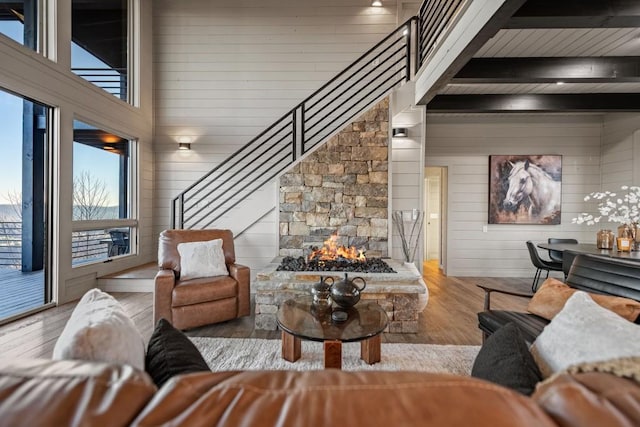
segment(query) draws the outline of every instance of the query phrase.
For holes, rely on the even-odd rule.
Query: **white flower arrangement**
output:
[[[581,224],[593,225],[599,222],[604,216],[610,222],[630,225],[640,223],[640,187],[636,186],[622,186],[621,189],[627,193],[620,197],[615,193],[608,191],[591,193],[584,198],[585,201],[596,200],[600,200],[597,206],[600,216],[595,216],[588,213],[582,213],[576,218],[572,218],[572,223]]]

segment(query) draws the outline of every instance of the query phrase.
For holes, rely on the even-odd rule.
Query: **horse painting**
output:
[[[528,157],[521,158],[522,160],[511,160],[507,159],[501,163],[502,173],[495,175],[499,190],[494,190],[497,194],[493,194],[495,199],[490,207],[490,223],[523,223],[556,224],[560,222],[561,199],[561,182],[557,180],[549,173],[539,165],[533,163]],[[559,160],[560,156],[541,156],[545,158],[553,157]],[[497,212],[491,212],[492,206]]]

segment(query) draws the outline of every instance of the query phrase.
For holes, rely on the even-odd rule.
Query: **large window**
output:
[[[75,119],[74,124],[73,164],[73,261],[74,265],[103,260],[133,253],[134,232],[136,223],[132,214],[131,196],[132,150],[134,143],[129,140]]]
[[[34,50],[38,49],[38,8],[39,0],[25,0],[23,1],[0,1],[0,33]]]
[[[72,0],[72,39],[71,62],[72,71],[90,82],[123,100],[128,101],[128,13],[127,0]]]
[[[49,198],[49,154],[50,150],[49,107],[0,90],[0,147],[2,154],[0,161],[0,320],[43,306],[52,300],[48,278],[49,230],[49,216],[47,207]]]

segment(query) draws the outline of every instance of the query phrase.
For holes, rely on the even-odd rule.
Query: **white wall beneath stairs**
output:
[[[338,72],[397,27],[399,13],[405,16],[408,2],[386,0],[383,8],[371,8],[369,0],[331,0],[319,2],[312,0],[215,0],[155,0],[154,5],[155,102],[155,188],[153,217],[156,233],[169,226],[171,199],[322,85]],[[277,222],[274,215],[269,214],[243,234],[236,242],[236,251],[239,262],[249,265],[254,273],[277,254]],[[193,139],[191,152],[178,152],[176,138],[187,135]]]
[[[422,122],[408,128],[408,138],[392,138],[391,150],[392,194],[391,210],[413,211],[413,209],[422,210],[423,200],[421,196],[423,192],[423,165],[424,151]],[[390,256],[395,259],[403,260],[402,243],[398,230],[392,220],[392,243]],[[422,271],[423,249],[422,237],[419,237],[414,262],[418,270]],[[410,231],[405,227],[405,232]],[[423,231],[419,234],[424,235]]]

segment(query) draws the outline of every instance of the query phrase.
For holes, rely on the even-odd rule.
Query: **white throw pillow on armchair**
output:
[[[197,278],[225,275],[229,274],[226,266],[224,253],[222,247],[223,242],[222,239],[213,239],[215,240],[181,243],[177,245],[177,249],[180,256],[180,279],[185,280]]]
[[[87,292],[78,303],[71,315],[55,345],[52,358],[56,360],[75,359],[131,365],[144,371],[145,351],[144,340],[131,319],[124,311],[119,302],[110,295],[98,289],[92,289]]]
[[[599,305],[585,292],[577,291],[568,299],[563,308],[543,330],[531,347],[531,351],[541,372],[545,378],[570,366],[581,363],[602,361],[621,357],[640,356],[640,326]]]

